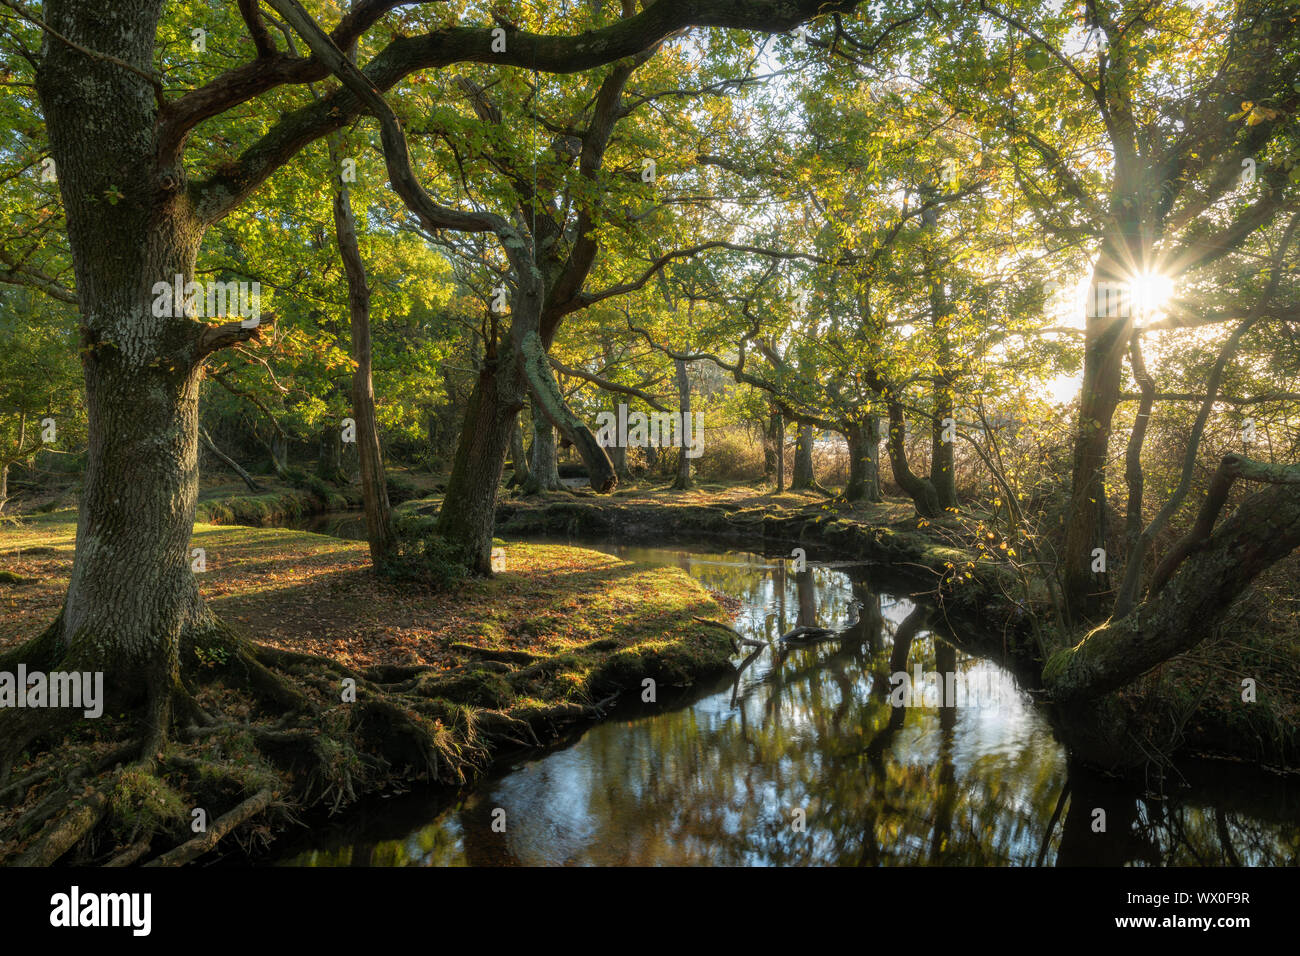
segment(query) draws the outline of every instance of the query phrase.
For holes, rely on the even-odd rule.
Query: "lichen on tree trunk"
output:
[[[530,495],[540,492],[562,490],[564,486],[558,474],[558,454],[554,427],[544,415],[534,412],[532,422],[533,435],[529,456],[529,476],[524,488]]]

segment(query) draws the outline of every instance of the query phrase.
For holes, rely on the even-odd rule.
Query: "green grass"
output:
[[[522,704],[586,703],[607,695],[617,685],[638,688],[645,676],[667,684],[684,684],[727,667],[731,651],[725,632],[693,620],[697,617],[725,620],[725,612],[705,589],[681,569],[637,564],[583,548],[524,542],[504,543],[508,570],[490,579],[473,579],[449,593],[404,587],[371,573],[366,544],[288,529],[197,523],[191,546],[204,548],[207,571],[197,576],[204,596],[220,617],[256,639],[280,647],[328,656],[357,667],[381,664],[426,664],[457,677],[438,693],[453,703],[509,710]],[[0,647],[34,635],[57,614],[70,572],[75,536],[75,515],[66,513],[23,520],[0,540],[0,570],[31,582],[7,586],[0,593],[13,611],[0,626]]]

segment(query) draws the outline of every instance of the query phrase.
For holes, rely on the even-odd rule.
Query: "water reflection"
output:
[[[845,629],[836,639],[801,647],[778,645],[735,659],[741,672],[674,704],[625,704],[566,748],[510,766],[463,795],[414,796],[387,802],[334,833],[315,831],[310,848],[284,861],[300,865],[794,865],[1279,864],[1300,860],[1300,832],[1294,788],[1216,773],[1174,799],[1160,799],[1074,766],[1012,674],[993,663],[966,655],[946,639],[926,606],[874,587],[866,567],[814,566],[794,574],[783,561],[750,554],[593,545],[629,559],[681,566],[704,585],[741,601],[735,627],[746,635],[771,640],[801,624]],[[961,706],[939,695],[904,708],[891,702],[891,674],[918,669],[986,681],[998,691],[996,707]],[[1106,832],[1096,832],[1094,808],[1106,809]]]

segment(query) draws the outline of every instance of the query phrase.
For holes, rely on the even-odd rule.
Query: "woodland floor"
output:
[[[609,655],[648,652],[670,653],[679,659],[684,675],[695,666],[716,669],[720,663],[716,630],[695,623],[694,616],[725,620],[725,611],[715,598],[680,569],[632,564],[602,553],[560,545],[517,543],[506,546],[507,570],[490,580],[472,580],[450,593],[417,592],[373,575],[365,543],[285,529],[196,525],[192,545],[205,549],[207,571],[198,576],[203,595],[222,618],[258,642],[283,649],[328,656],[355,668],[381,664],[454,666],[479,650],[534,659],[567,654],[568,666],[555,670],[554,685],[541,693],[546,700],[580,697],[589,674]],[[75,537],[75,514],[61,513],[30,518],[0,531],[0,569],[25,581],[0,583],[0,650],[38,633],[58,614],[70,571]]]
[[[916,510],[911,500],[903,497],[888,497],[882,502],[849,502],[812,491],[786,491],[778,494],[765,484],[701,482],[691,489],[683,491],[672,489],[665,481],[656,484],[638,483],[616,489],[611,495],[598,495],[585,488],[577,489],[576,493],[550,492],[542,500],[571,500],[575,497],[617,502],[632,505],[653,505],[667,509],[690,506],[720,506],[735,510],[758,508],[774,511],[798,511],[809,508],[823,509],[832,508],[840,515],[870,526],[884,526],[916,521]]]

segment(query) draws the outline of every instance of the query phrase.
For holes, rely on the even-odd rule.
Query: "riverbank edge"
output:
[[[1039,658],[1031,636],[1031,616],[1051,613],[1045,602],[1028,604],[1009,597],[1020,584],[1008,569],[932,538],[911,521],[871,527],[836,513],[775,513],[764,507],[642,503],[582,498],[535,501],[511,499],[497,505],[497,533],[508,536],[545,535],[617,539],[623,542],[661,543],[689,536],[772,553],[799,546],[812,558],[873,562],[934,595],[951,621],[973,624],[982,640],[960,642],[966,647],[1001,660],[1036,686]],[[1185,686],[1160,679],[1158,669],[1099,705],[1068,713],[1050,704],[1046,709],[1050,720],[1085,761],[1107,770],[1119,769],[1108,755],[1124,753],[1125,773],[1147,774],[1149,754],[1160,754],[1156,762],[1168,768],[1177,759],[1234,761],[1275,772],[1300,772],[1300,728],[1285,723],[1262,702],[1247,712],[1209,709],[1199,701],[1189,702]],[[1103,720],[1107,729],[1098,735],[1090,722]],[[1134,748],[1133,736],[1144,745]]]
[[[299,518],[328,512],[359,509],[363,504],[360,488],[331,487],[320,481],[319,486],[268,491],[258,494],[228,496],[198,501],[195,523],[218,525],[237,525],[253,527],[267,527]]]
[[[531,501],[512,499],[499,504],[496,511],[497,535],[525,537],[532,535],[616,540],[652,544],[676,543],[691,537],[793,558],[793,548],[802,548],[807,559],[864,562],[883,566],[917,591],[939,597],[946,612],[999,633],[998,650],[1009,651],[1017,663],[1032,661],[1035,650],[1030,635],[1030,616],[1048,609],[1015,600],[1007,592],[1018,585],[1010,569],[980,559],[975,552],[939,541],[915,527],[916,519],[884,525],[867,525],[837,513],[774,512],[769,508],[710,505],[626,503],[590,499]]]
[[[590,640],[549,648],[512,646],[497,633],[465,633],[447,645],[461,665],[433,673],[417,694],[446,710],[445,739],[440,744],[447,773],[428,778],[400,772],[358,776],[348,784],[353,796],[333,809],[345,809],[363,800],[415,786],[465,786],[492,770],[504,759],[539,756],[562,744],[585,725],[606,718],[613,707],[635,695],[672,697],[733,671],[737,648],[725,623],[729,616],[714,594],[679,568],[625,561],[584,547],[521,543],[526,549],[555,551],[559,563],[550,575],[533,575],[520,618],[541,623],[575,596],[577,620],[566,620],[572,634],[585,633]],[[326,561],[343,550],[366,564],[366,543],[287,529],[196,525],[194,542],[236,560],[240,538],[264,546],[269,537],[284,537],[284,551],[304,561],[316,543]],[[330,810],[318,800],[307,799],[274,767],[254,759],[237,768],[224,757],[212,765],[229,778],[284,795],[275,813],[257,815],[269,846],[304,817],[313,818]],[[142,832],[168,833],[178,821],[171,819],[177,807],[220,805],[215,794],[196,792],[180,800],[181,790],[162,789],[171,799],[164,801],[125,772],[112,786],[113,806],[123,806]],[[76,516],[42,516],[34,524],[41,535],[23,545],[44,563],[60,553],[70,563]],[[382,664],[354,667],[359,687],[405,679],[415,667]],[[91,758],[104,746],[94,732],[67,742],[65,753]],[[167,758],[183,764],[209,759],[188,741],[170,743]],[[509,572],[470,586],[489,592],[512,587]],[[607,574],[606,590],[589,579]],[[400,587],[395,592],[404,603],[410,598]],[[49,572],[41,579],[58,583]],[[211,540],[218,533],[226,544]]]

